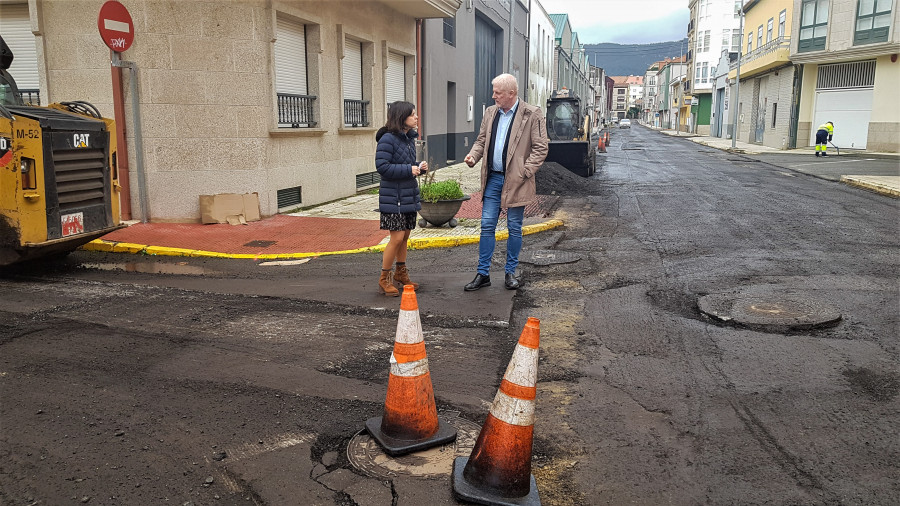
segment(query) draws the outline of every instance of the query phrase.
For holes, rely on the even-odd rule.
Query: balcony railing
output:
[[[40,105],[40,89],[18,89],[24,103],[34,105]]]
[[[369,101],[344,99],[344,120],[345,126],[360,127],[369,127],[368,108]]]
[[[311,127],[315,126],[313,106],[316,97],[313,96],[277,93],[278,109],[278,125],[292,128]]]
[[[756,59],[776,51],[782,48],[790,48],[790,36],[782,36],[774,39],[768,43],[751,51],[751,52],[741,56],[740,63],[742,66]],[[737,61],[730,63],[730,69],[733,70],[737,68]]]

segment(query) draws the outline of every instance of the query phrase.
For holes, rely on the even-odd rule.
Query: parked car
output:
[[[631,127],[631,123],[629,119],[621,119],[619,122],[619,128],[629,128]]]

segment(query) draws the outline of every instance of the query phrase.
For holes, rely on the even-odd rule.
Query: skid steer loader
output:
[[[591,133],[591,116],[582,105],[581,100],[564,88],[553,92],[547,102],[547,112],[546,117],[549,142],[549,149],[546,161],[558,163],[574,173],[584,177],[591,177],[596,171],[596,145],[593,141]]]

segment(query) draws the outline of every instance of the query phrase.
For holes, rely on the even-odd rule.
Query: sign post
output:
[[[111,65],[114,113],[116,123],[117,165],[119,183],[121,187],[120,198],[121,215],[123,220],[128,220],[132,218],[128,154],[125,126],[125,114],[122,77],[122,67]],[[127,9],[119,1],[111,0],[104,3],[100,9],[97,22],[99,32],[103,41],[110,49],[111,62],[119,61],[119,53],[131,47],[134,39],[134,28],[133,21]]]

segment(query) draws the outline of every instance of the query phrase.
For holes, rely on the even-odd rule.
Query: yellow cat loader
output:
[[[7,71],[13,58],[8,48],[0,37],[0,159],[0,266],[36,258],[65,254],[90,241],[120,227],[119,202],[119,187],[115,161],[116,151],[114,122],[101,116],[95,107],[85,102],[64,102],[44,107],[25,105],[12,77]]]
[[[553,92],[547,102],[547,111],[546,118],[549,141],[546,161],[558,163],[573,172],[584,177],[592,176],[596,169],[596,148],[591,135],[591,116],[583,111],[581,100],[564,88]]]

